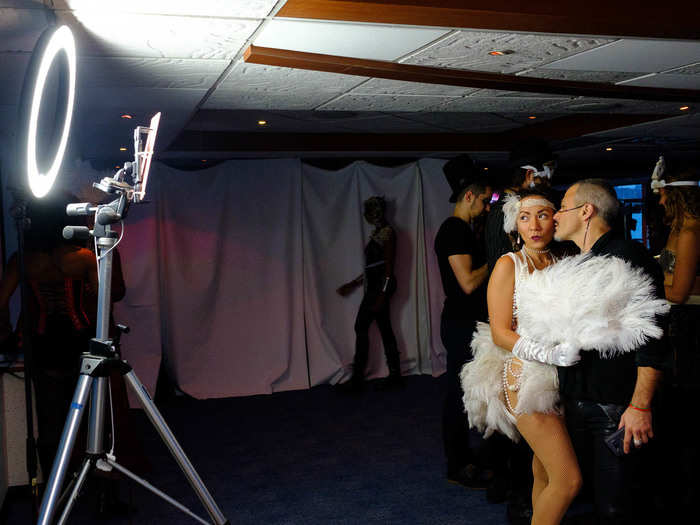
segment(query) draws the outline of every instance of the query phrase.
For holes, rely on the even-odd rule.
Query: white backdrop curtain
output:
[[[443,160],[427,159],[389,169],[358,161],[339,171],[327,171],[303,164],[297,159],[229,161],[203,171],[180,171],[155,162],[150,183],[150,204],[133,206],[127,220],[126,233],[120,246],[127,289],[126,298],[115,306],[116,321],[130,323],[133,331],[123,339],[123,352],[141,379],[153,391],[162,352],[179,388],[197,398],[260,394],[343,381],[350,373],[354,347],[354,321],[362,294],[361,289],[343,299],[334,290],[363,272],[363,249],[372,228],[362,218],[362,202],[371,195],[383,195],[389,203],[387,217],[397,231],[396,275],[399,287],[391,302],[393,327],[397,337],[404,373],[441,374],[444,370],[444,351],[438,335],[443,294],[432,246],[439,225],[453,211],[448,201],[450,191],[441,171]],[[373,325],[368,376],[377,377],[387,374],[379,333]]]

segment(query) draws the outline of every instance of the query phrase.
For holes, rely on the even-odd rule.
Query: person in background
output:
[[[41,200],[29,201],[27,212],[30,224],[25,234],[25,274],[29,290],[29,303],[21,315],[29,317],[30,333],[22,333],[23,322],[19,322],[16,336],[21,351],[25,339],[31,338],[33,361],[33,378],[38,428],[37,446],[40,466],[46,481],[51,471],[78,378],[81,353],[87,351],[90,339],[95,336],[98,288],[98,273],[95,254],[83,246],[84,241],[67,240],[62,237],[63,226],[78,225],[79,218],[66,216],[66,205],[77,199],[64,193]],[[128,403],[123,379],[116,370],[110,378],[115,423],[120,429],[116,451],[122,464],[133,470],[137,470],[146,463],[140,449],[139,441],[131,430],[128,421]],[[97,510],[100,514],[121,513],[128,507],[118,500],[118,483],[106,474],[97,478],[95,490]],[[10,298],[19,284],[18,256],[15,252],[10,258],[0,283],[0,310],[7,310]],[[119,254],[114,250],[111,299],[114,303],[122,299],[126,291]],[[81,430],[72,455],[71,470],[80,467],[76,462],[84,452],[85,438]],[[110,338],[115,336],[115,324],[110,317]],[[2,338],[11,336],[6,332]]]
[[[664,222],[671,228],[666,243],[658,258],[664,273],[664,286],[665,298],[672,304],[669,316],[669,342],[673,355],[673,370],[665,406],[669,411],[664,453],[667,460],[662,464],[671,465],[674,470],[668,478],[670,486],[669,494],[671,501],[669,508],[690,510],[700,498],[700,485],[696,475],[700,466],[700,457],[696,440],[678,421],[694,409],[694,401],[700,393],[700,172],[696,169],[686,169],[676,173],[658,173],[664,168],[662,159],[652,181],[652,188],[659,197],[659,203],[664,209]]]
[[[486,283],[487,273],[486,256],[483,244],[476,239],[471,226],[476,219],[489,211],[492,190],[484,175],[480,173],[469,156],[461,155],[447,162],[442,168],[452,191],[449,201],[455,204],[453,214],[441,224],[434,242],[434,250],[437,257],[443,289],[446,296],[441,316],[441,339],[447,354],[447,390],[443,410],[443,437],[447,466],[447,479],[470,488],[485,488],[488,482],[480,471],[479,460],[470,446],[470,434],[467,418],[462,407],[459,373],[465,362],[471,358],[469,343],[477,321],[485,321],[487,317],[486,300]]]
[[[80,353],[87,350],[92,325],[84,309],[85,302],[96,301],[98,281],[95,257],[91,251],[63,239],[62,228],[68,224],[65,207],[69,197],[29,202],[27,214],[31,223],[25,234],[25,273],[29,291],[29,303],[21,315],[29,317],[30,334],[18,330],[17,337],[20,350],[26,338],[31,338],[38,428],[37,445],[40,465],[45,477],[50,473],[71,399],[77,383]],[[10,257],[0,284],[0,308],[7,308],[11,297],[19,283],[19,273],[17,252]]]
[[[357,286],[364,285],[364,294],[354,325],[356,340],[353,368],[350,384],[352,389],[359,390],[364,382],[369,350],[369,329],[372,322],[376,320],[381,336],[389,372],[384,387],[402,386],[402,381],[398,346],[391,324],[390,303],[391,297],[396,290],[396,280],[394,274],[394,264],[396,249],[396,235],[393,228],[386,220],[386,200],[380,196],[373,196],[364,201],[364,218],[374,229],[365,248],[365,268],[363,274],[338,288],[336,292],[342,296],[348,296]]]

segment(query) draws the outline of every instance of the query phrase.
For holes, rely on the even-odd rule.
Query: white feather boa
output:
[[[583,254],[563,259],[542,271],[535,272],[519,283],[516,292],[516,307],[519,333],[540,342],[553,343],[567,342],[577,349],[596,350],[605,358],[634,350],[649,339],[662,337],[663,331],[656,323],[656,315],[668,312],[670,306],[666,301],[655,296],[652,280],[642,269],[636,269],[629,263],[617,257]]]

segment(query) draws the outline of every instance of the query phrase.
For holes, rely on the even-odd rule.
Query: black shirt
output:
[[[651,367],[661,370],[668,368],[670,356],[665,339],[650,339],[635,351],[626,353],[615,357],[603,359],[598,352],[592,351],[581,352],[581,361],[572,367],[560,367],[558,371],[561,393],[565,398],[587,400],[602,403],[627,404],[631,399],[637,379],[637,367]],[[660,267],[643,246],[635,241],[616,238],[613,232],[607,232],[593,245],[591,252],[595,255],[609,255],[621,258],[636,268],[641,268],[653,278],[656,297],[664,298],[663,277]],[[661,327],[665,329],[666,319],[657,319]]]
[[[483,245],[477,240],[468,223],[457,217],[452,216],[445,220],[441,226],[435,238],[434,249],[437,256],[443,288],[446,297],[442,314],[443,318],[459,320],[477,320],[486,321],[488,316],[486,302],[486,281],[470,294],[466,294],[462,289],[448,261],[449,256],[461,254],[471,255],[472,261],[472,271],[486,264],[486,257]]]
[[[498,259],[503,255],[512,251],[516,251],[517,247],[503,228],[504,224],[503,206],[505,201],[506,194],[504,192],[495,203],[491,205],[486,221],[485,232],[486,251],[488,264],[489,274],[491,273]]]

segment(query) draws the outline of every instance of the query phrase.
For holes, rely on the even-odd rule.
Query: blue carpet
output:
[[[411,376],[402,390],[380,391],[371,382],[361,395],[342,395],[337,387],[321,386],[308,390],[238,398],[201,401],[180,397],[158,408],[231,524],[442,524],[505,525],[505,505],[488,504],[483,491],[472,491],[445,481],[441,433],[441,410],[445,379],[426,376]],[[196,522],[131,481],[119,481],[119,499],[129,502],[132,508],[126,516],[105,518],[95,516],[96,502],[90,480],[68,523],[181,524]],[[203,517],[207,515],[142,411],[132,411],[132,428],[138,435],[145,461],[138,474]],[[30,505],[23,493],[15,490],[7,497],[2,516],[7,524],[25,524],[31,521]]]

